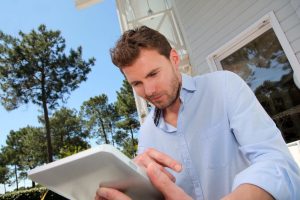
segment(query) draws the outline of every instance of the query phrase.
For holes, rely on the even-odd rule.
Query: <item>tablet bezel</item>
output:
[[[162,199],[162,195],[154,188],[143,169],[134,163],[125,155],[111,145],[104,144],[78,153],[73,155],[36,168],[28,172],[28,177],[55,192],[69,199],[79,200],[94,199],[96,191],[100,185],[107,187],[111,187],[120,190],[125,193],[133,199],[142,199],[147,200],[158,199]]]

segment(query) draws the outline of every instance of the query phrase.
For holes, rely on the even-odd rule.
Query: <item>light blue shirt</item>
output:
[[[163,116],[159,120],[159,125],[155,125],[153,120],[154,110],[150,113],[141,128],[139,139],[139,153],[150,147],[165,153],[182,163],[183,171],[179,173],[171,172],[176,178],[176,183],[187,193],[195,199],[216,200],[221,198],[243,183],[249,183],[259,186],[273,195],[276,199],[285,200],[300,200],[300,173],[297,165],[290,154],[279,130],[260,104],[251,90],[245,82],[233,72],[220,71],[192,78],[186,75],[182,75],[182,86],[180,94],[181,104],[176,128],[164,122]]]

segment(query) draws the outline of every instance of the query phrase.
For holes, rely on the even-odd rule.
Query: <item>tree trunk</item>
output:
[[[105,133],[104,123],[102,119],[100,117],[99,120],[100,118],[101,127],[104,137],[106,145],[107,144],[109,144],[109,143],[106,132]]]
[[[32,181],[32,188],[35,188],[35,183],[36,182]]]
[[[18,178],[17,171],[17,167],[18,166],[14,165],[15,169],[14,167],[15,174],[16,184],[16,189],[18,192]]]
[[[48,109],[46,103],[46,101],[45,103],[43,99],[43,101],[44,116],[45,122],[46,136],[47,140],[48,158],[48,162],[52,162],[53,160],[53,152],[51,138],[50,126],[48,113]]]
[[[135,145],[134,140],[133,131],[131,127],[130,130],[132,143],[133,148]]]
[[[112,125],[113,124],[109,123],[110,131],[111,129],[111,133],[112,143],[114,147],[115,145],[113,137],[114,136],[113,131]]]
[[[132,156],[135,156],[134,148],[135,146],[133,134],[133,131],[131,127],[130,129],[131,136],[132,146]]]
[[[47,100],[45,88],[45,78],[43,72],[42,74],[42,101],[44,113],[45,125],[46,134],[47,142],[47,149],[48,159],[48,163],[53,161],[53,152],[51,138],[50,126],[48,112],[47,103],[46,99]]]
[[[104,125],[101,121],[101,127],[104,137],[106,145],[107,144],[109,144],[109,143],[106,132],[105,131]]]
[[[4,194],[6,194],[6,184],[4,182],[3,186],[4,184]]]

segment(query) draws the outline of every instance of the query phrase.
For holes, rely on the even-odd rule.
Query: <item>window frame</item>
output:
[[[223,70],[222,66],[220,61],[225,58],[252,41],[267,31],[272,28],[273,29],[278,40],[283,49],[292,68],[293,72],[294,81],[298,88],[300,88],[300,64],[292,48],[275,15],[273,11],[271,11],[238,35],[220,47],[220,48],[208,55],[206,59],[208,63],[211,72],[212,71]]]

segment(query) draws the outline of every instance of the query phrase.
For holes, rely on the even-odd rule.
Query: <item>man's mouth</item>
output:
[[[151,102],[155,102],[159,100],[162,96],[163,95],[154,95],[156,96],[152,96],[147,99]]]

